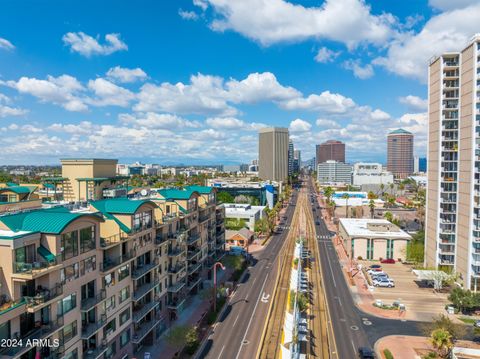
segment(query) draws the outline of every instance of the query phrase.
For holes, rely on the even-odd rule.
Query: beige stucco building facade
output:
[[[478,70],[480,64],[479,51],[480,36],[473,37],[469,44],[459,52],[446,53],[432,60],[429,69],[428,169],[425,266],[438,268],[458,273],[458,282],[466,288],[477,290],[480,276],[480,173],[479,169],[480,151],[480,134],[477,129],[480,124],[480,85]]]

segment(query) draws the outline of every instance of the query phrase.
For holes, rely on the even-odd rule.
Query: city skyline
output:
[[[328,0],[321,8],[302,1],[293,3],[280,0],[265,1],[253,17],[240,5],[228,4],[218,0],[185,1],[174,3],[148,3],[142,6],[102,3],[92,15],[88,0],[77,6],[73,14],[65,3],[38,8],[35,4],[25,8],[19,3],[5,4],[0,19],[0,130],[4,146],[1,164],[54,164],[62,157],[94,156],[119,158],[123,163],[132,160],[168,163],[240,163],[256,158],[258,128],[266,126],[288,127],[293,140],[306,158],[314,157],[315,145],[330,139],[340,140],[347,144],[348,161],[385,161],[385,137],[389,130],[400,127],[413,132],[416,138],[415,155],[424,156],[426,148],[426,65],[429,58],[467,41],[475,31],[480,6],[473,1],[446,5],[437,0],[399,6],[358,1],[337,1],[337,9]],[[311,17],[326,21],[347,6],[354,6],[357,11],[338,28],[323,28],[305,21]],[[284,25],[280,36],[275,30],[280,24],[268,20],[270,6],[275,6],[283,13],[291,12],[293,20],[306,26],[299,30],[294,23]],[[16,24],[27,21],[29,28],[19,28]],[[350,35],[367,23],[364,31]],[[107,23],[101,20],[106,16],[111,20]]]

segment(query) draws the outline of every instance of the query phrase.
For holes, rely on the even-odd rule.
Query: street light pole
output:
[[[214,275],[214,313],[216,313],[216,307],[217,291],[217,287],[216,270],[217,266],[220,266],[222,270],[225,270],[225,268],[221,262],[216,262],[213,267]]]

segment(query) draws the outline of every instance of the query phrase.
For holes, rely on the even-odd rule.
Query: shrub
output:
[[[386,359],[394,359],[394,358],[390,350],[388,349],[384,349],[383,353]]]
[[[358,260],[363,260],[363,257],[362,256],[358,256],[357,259]]]

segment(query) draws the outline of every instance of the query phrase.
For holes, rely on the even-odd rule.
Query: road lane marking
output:
[[[239,314],[238,314],[233,324],[233,328],[234,327],[239,317]]]
[[[249,330],[251,323],[256,311],[256,309],[260,300],[260,294],[259,296],[254,307],[252,314],[249,321],[244,335],[241,341],[241,344],[235,359],[238,359],[240,355],[241,351],[243,347],[243,343],[245,340]],[[269,275],[269,273],[267,273],[261,289],[260,292],[261,293],[263,292],[265,285]]]
[[[327,261],[330,269],[333,282],[335,289],[336,287],[336,282],[334,276],[333,271],[330,260],[328,255],[325,257],[327,257]],[[326,249],[326,244],[325,247]]]
[[[265,291],[262,295],[262,297],[261,301],[264,303],[268,303],[269,297],[270,299],[270,294],[266,294]]]
[[[223,352],[225,348],[225,344],[222,348],[220,353],[217,359],[220,359]]]

